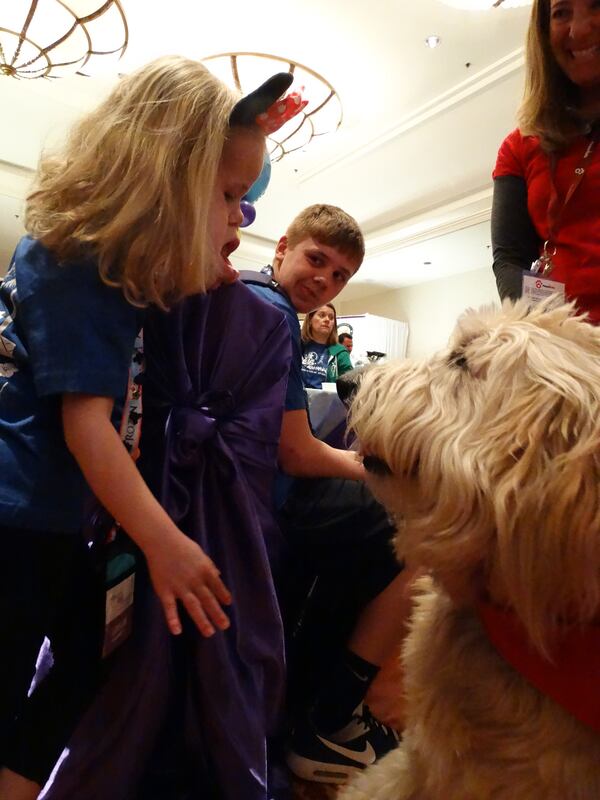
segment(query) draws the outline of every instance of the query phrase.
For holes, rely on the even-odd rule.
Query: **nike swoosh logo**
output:
[[[317,737],[325,746],[349,759],[356,761],[365,765],[366,766],[372,764],[376,759],[376,754],[372,746],[368,741],[366,744],[364,750],[360,751],[350,749],[317,735]]]

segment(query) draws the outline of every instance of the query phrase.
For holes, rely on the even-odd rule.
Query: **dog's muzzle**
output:
[[[388,465],[384,460],[372,455],[366,455],[363,460],[363,467],[370,473],[379,477],[384,477],[392,475],[392,471]]]

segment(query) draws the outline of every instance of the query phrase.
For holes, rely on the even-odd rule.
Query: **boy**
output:
[[[389,545],[394,529],[385,512],[364,486],[364,468],[353,452],[330,447],[312,434],[301,375],[301,343],[297,312],[306,313],[336,297],[359,268],[364,256],[364,239],[355,220],[339,208],[328,205],[312,205],[298,215],[277,244],[273,264],[253,279],[248,272],[243,277],[254,292],[283,311],[292,337],[292,359],[279,447],[280,474],[275,494],[281,528],[296,560],[308,566],[326,593],[325,607],[318,614],[327,616],[327,609],[334,614],[333,626],[321,630],[317,660],[308,667],[306,653],[301,654],[303,671],[317,673],[316,696],[309,700],[310,712],[295,722],[287,764],[302,778],[341,783],[358,768],[363,768],[397,745],[396,734],[374,718],[362,701],[382,662],[396,649],[403,635],[403,622],[397,611],[403,604],[406,579]],[[301,646],[309,649],[316,638],[313,630]],[[287,618],[288,635],[294,621]],[[292,671],[295,657],[292,646]]]

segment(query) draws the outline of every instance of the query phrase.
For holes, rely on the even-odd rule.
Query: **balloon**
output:
[[[252,203],[248,202],[247,200],[243,199],[240,203],[240,208],[242,212],[243,216],[243,220],[240,226],[241,228],[247,227],[253,223],[256,217],[256,211]]]
[[[265,192],[269,183],[271,175],[271,163],[269,154],[265,152],[262,169],[257,179],[247,192],[244,199],[252,203],[256,202]]]

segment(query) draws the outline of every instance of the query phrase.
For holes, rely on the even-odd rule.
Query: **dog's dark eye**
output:
[[[364,469],[375,475],[382,476],[388,476],[392,474],[390,467],[388,466],[386,462],[375,456],[369,455],[364,457],[363,461]]]
[[[452,366],[460,368],[464,370],[468,370],[468,363],[464,351],[460,350],[455,350],[449,355],[448,362],[449,366]]]

